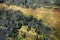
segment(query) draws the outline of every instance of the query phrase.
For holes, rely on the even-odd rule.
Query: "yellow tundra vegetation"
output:
[[[29,9],[18,6],[14,5],[7,6],[6,4],[0,4],[0,9],[2,5],[2,8],[4,8],[4,7],[8,9],[9,11],[9,9],[16,10],[21,10],[19,11],[23,12],[23,14],[27,16],[32,15],[39,20],[40,19],[42,19],[46,25],[51,26],[52,28],[52,26],[56,27],[57,33],[57,37],[59,35],[60,37],[60,12],[57,11],[53,9],[48,9],[41,7],[36,9],[32,9],[30,7]],[[34,28],[32,31],[32,28],[28,33],[27,30],[26,31],[27,27],[26,26],[22,26],[22,27],[19,31],[19,35],[21,35],[21,32],[27,32],[27,34],[30,34],[28,36],[31,36],[31,38],[31,39],[27,38],[27,40],[31,40],[33,38],[31,35],[35,34],[34,35],[35,37],[36,33],[33,33],[33,30],[36,30]]]

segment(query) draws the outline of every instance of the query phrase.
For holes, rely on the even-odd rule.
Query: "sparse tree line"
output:
[[[60,1],[58,0],[0,0],[0,3],[4,3],[8,5],[15,5],[27,8],[32,8],[33,9],[38,8],[42,6],[44,7],[49,6],[47,7],[51,6],[55,6],[53,5],[60,6]],[[34,4],[35,4],[35,5],[34,6]]]

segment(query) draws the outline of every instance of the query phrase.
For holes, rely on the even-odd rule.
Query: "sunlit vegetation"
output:
[[[11,37],[12,38],[12,40],[16,40],[16,39],[19,39],[20,40],[20,38],[22,38],[21,40],[27,39],[26,40],[30,39],[29,40],[31,39],[31,40],[37,40],[38,39],[39,40],[39,39],[45,40],[48,39],[48,40],[51,39],[51,35],[53,35],[52,37],[52,39],[54,39],[55,40],[55,37],[54,37],[54,31],[53,31],[53,28],[49,27],[47,25],[44,24],[43,20],[40,19],[39,20],[37,19],[31,15],[30,16],[26,16],[23,14],[23,12],[20,11],[8,10],[7,9],[2,9],[2,10],[0,10],[2,12],[0,13],[0,26],[7,28],[5,30],[3,28],[1,28],[2,31],[1,34],[3,34],[3,35],[0,36],[3,38],[2,36],[5,36],[5,40],[7,37]],[[3,33],[5,33],[5,35]],[[46,39],[45,37],[47,37]],[[28,27],[26,28],[26,27]],[[5,31],[6,30],[6,32]],[[34,30],[36,30],[34,31]],[[15,38],[17,38],[15,39]],[[24,27],[23,27],[24,26]],[[25,26],[26,26],[26,27]],[[23,27],[23,28],[22,28]],[[53,32],[53,33],[52,32]],[[32,36],[31,35],[32,35]],[[2,39],[1,39],[2,40]],[[4,40],[4,39],[3,39]]]
[[[60,27],[59,24],[60,26],[60,15],[59,12],[60,14],[59,4],[55,4],[57,3],[53,0],[53,1],[48,0],[48,1],[43,0],[45,1],[41,0],[17,0],[19,1],[15,0],[1,0],[0,3],[1,3],[0,6],[0,40],[59,40],[60,38],[59,39],[60,35],[60,29],[59,31]]]

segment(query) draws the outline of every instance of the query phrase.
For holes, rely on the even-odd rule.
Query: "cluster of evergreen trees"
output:
[[[44,35],[44,36],[49,38],[50,33],[54,30],[53,29],[45,25],[44,26],[43,20],[39,19],[41,20],[39,20],[35,18],[31,15],[30,16],[26,16],[20,11],[16,11],[12,10],[2,9],[1,11],[0,9],[1,14],[0,12],[0,26],[2,26],[2,28],[0,28],[1,35],[0,33],[1,37],[0,36],[1,40],[4,40],[5,40],[7,36],[8,37],[14,38],[18,36],[19,31],[18,30],[23,26],[28,26],[27,32],[28,31],[32,28],[33,28],[37,29],[35,30],[36,34],[43,35]],[[26,36],[25,34],[24,36]],[[2,34],[3,34],[3,35],[2,36]],[[4,36],[5,36],[6,37],[4,37]],[[2,39],[2,38],[3,38],[4,39]]]

